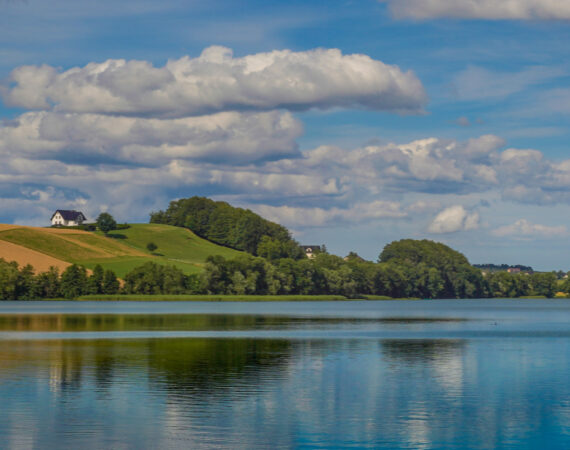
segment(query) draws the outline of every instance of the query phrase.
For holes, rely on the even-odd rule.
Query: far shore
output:
[[[147,295],[135,294],[129,295],[87,295],[74,299],[57,298],[30,300],[14,300],[19,302],[34,301],[69,301],[78,302],[85,301],[112,302],[126,301],[149,302],[167,301],[194,302],[283,302],[328,301],[394,301],[405,300],[409,301],[428,300],[455,300],[462,301],[470,299],[431,299],[409,298],[395,298],[384,296],[364,295],[354,298],[350,298],[339,295],[209,295],[201,294],[195,295],[185,294],[173,295],[149,294]],[[544,296],[523,296],[525,297],[507,298],[485,298],[484,300],[541,300],[566,300],[567,297],[548,298]]]
[[[145,295],[134,294],[130,295],[88,295],[79,297],[77,301],[192,301],[229,302],[237,302],[241,301],[248,302],[267,302],[290,301],[343,301],[366,300],[394,300],[390,297],[370,296],[363,296],[360,298],[350,298],[340,295],[202,295]]]

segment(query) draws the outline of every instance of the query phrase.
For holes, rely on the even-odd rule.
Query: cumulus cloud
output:
[[[412,72],[403,72],[399,67],[385,64],[362,54],[343,55],[338,49],[318,49],[302,52],[284,50],[261,53],[235,58],[229,48],[215,46],[205,49],[199,57],[193,58],[187,56],[177,60],[171,60],[163,67],[155,67],[147,61],[108,60],[101,63],[92,63],[61,72],[49,65],[17,67],[11,74],[11,86],[5,90],[3,97],[6,103],[23,108],[66,112],[165,117],[179,117],[231,110],[258,110],[279,109],[304,110],[312,108],[353,107],[387,111],[419,113],[426,103],[427,97],[421,82]]]
[[[567,227],[562,225],[560,226],[550,226],[538,224],[534,224],[525,219],[521,219],[512,224],[499,227],[491,232],[496,236],[502,237],[523,238],[537,237],[548,238],[558,238],[562,236],[566,236],[568,233]]]
[[[343,208],[335,207],[328,209],[317,207],[301,207],[258,205],[251,206],[251,208],[263,216],[273,221],[284,224],[288,226],[324,226],[339,222],[356,223],[376,219],[400,219],[406,217],[407,213],[401,209],[401,205],[397,202],[379,201],[374,201],[369,203],[357,203],[353,206],[348,208]]]
[[[567,1],[553,0],[420,0],[379,0],[383,2],[387,2],[390,10],[395,17],[417,19],[456,18],[464,19],[511,20],[526,20],[530,19],[551,20],[570,20],[570,5]]]
[[[97,114],[57,113],[42,111],[26,113],[9,126],[0,127],[0,153],[71,161],[110,161],[152,165],[163,164],[175,159],[222,160],[226,161],[243,162],[299,156],[296,140],[302,133],[302,124],[289,113],[276,111],[253,113],[225,112],[204,116],[175,119],[156,119],[125,117],[114,117]]]
[[[437,234],[452,233],[462,231],[474,230],[479,228],[479,215],[476,211],[471,212],[467,210],[461,205],[456,205],[447,208],[440,212],[434,219],[428,228],[428,232]]]
[[[358,183],[364,191],[372,193],[385,189],[402,192],[451,193],[462,193],[484,191],[497,184],[496,162],[499,157],[499,148],[504,145],[504,141],[496,136],[488,135],[466,141],[446,140],[434,138],[423,139],[404,144],[371,145],[347,151],[333,146],[322,146],[310,151],[304,152],[304,159],[279,161],[270,166],[275,170],[288,171],[301,171],[305,173],[327,173],[334,174],[352,184]]]

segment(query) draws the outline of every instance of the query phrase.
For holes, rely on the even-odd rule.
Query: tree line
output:
[[[389,243],[380,254],[377,262],[366,261],[352,252],[346,259],[321,251],[313,259],[281,257],[279,251],[267,251],[264,257],[244,254],[232,259],[226,259],[220,256],[209,256],[201,274],[186,275],[179,268],[148,262],[126,274],[122,287],[112,271],[96,266],[90,275],[80,266],[72,265],[61,274],[53,267],[47,272],[35,275],[32,266],[19,267],[0,259],[0,299],[74,298],[89,294],[159,294],[308,295],[343,295],[350,298],[357,298],[362,295],[385,296],[395,298],[473,298],[536,296],[552,297],[557,291],[570,292],[570,282],[558,285],[555,273],[512,274],[505,272],[488,273],[485,277],[480,270],[470,265],[464,255],[442,244],[426,240],[421,241],[408,239]],[[268,250],[274,245],[267,245]]]
[[[95,294],[117,294],[120,289],[120,284],[114,272],[110,270],[105,270],[98,264],[89,275],[84,267],[74,264],[65,269],[61,274],[56,267],[52,267],[46,272],[36,274],[33,267],[29,264],[20,268],[16,262],[8,262],[0,257],[0,300],[30,300],[50,298],[62,298],[73,299],[82,295]]]

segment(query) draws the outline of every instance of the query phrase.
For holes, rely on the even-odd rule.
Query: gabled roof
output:
[[[319,251],[321,250],[321,246],[319,245],[301,245],[301,248],[303,248],[303,250],[308,251],[308,250],[315,251],[315,250]]]
[[[64,220],[69,221],[77,221],[78,219],[85,220],[87,220],[86,219],[83,213],[79,211],[71,210],[56,210],[52,216],[50,220],[52,220],[54,216],[58,213],[62,216]]]

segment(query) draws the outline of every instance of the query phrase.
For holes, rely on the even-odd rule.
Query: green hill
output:
[[[91,269],[99,264],[105,269],[111,269],[121,278],[132,269],[149,261],[176,266],[187,274],[199,272],[207,257],[211,255],[221,255],[228,258],[236,257],[240,252],[214,244],[197,236],[187,229],[159,224],[133,224],[128,229],[111,232],[107,238],[101,233],[92,233],[71,229],[63,229],[8,226],[0,227],[0,241],[9,242],[65,262],[79,264]],[[28,263],[34,265],[34,260],[18,261],[17,252],[9,259],[17,261],[21,264]],[[158,248],[152,253],[146,249],[148,242],[153,242]]]

